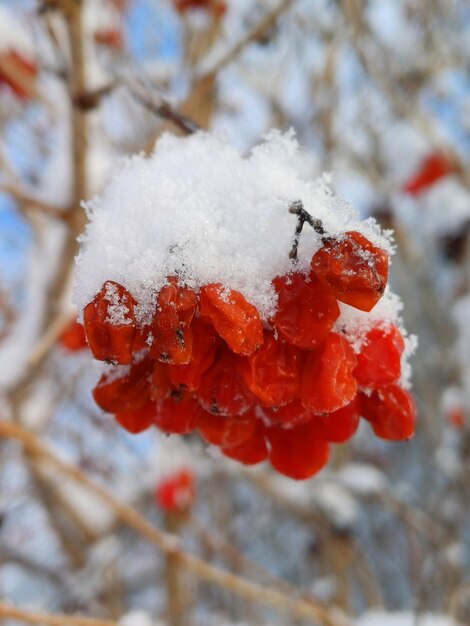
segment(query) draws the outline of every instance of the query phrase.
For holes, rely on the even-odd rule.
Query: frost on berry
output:
[[[167,434],[197,434],[228,458],[250,466],[268,460],[274,470],[298,481],[312,477],[328,462],[330,444],[342,444],[354,435],[362,417],[369,421],[377,437],[404,440],[413,434],[415,409],[407,388],[409,373],[408,359],[414,344],[401,326],[399,301],[387,287],[390,244],[372,220],[361,221],[348,205],[334,196],[323,179],[312,182],[303,172],[302,157],[292,136],[273,133],[245,159],[222,139],[200,132],[189,138],[163,137],[151,157],[136,156],[123,165],[100,197],[89,204],[89,223],[78,262],[75,298],[81,309],[89,347],[96,359],[108,362],[92,393],[97,404],[131,434],[153,427]]]
[[[326,240],[322,248],[313,256],[311,264],[313,276],[318,278],[325,286],[330,288],[332,292],[338,300],[361,310],[370,311],[382,296],[386,287],[388,275],[388,253],[383,249],[374,245],[358,231],[350,231],[339,237],[333,237]]]
[[[210,321],[219,334],[227,343],[229,347],[234,353],[247,356],[253,353],[261,344],[263,340],[262,323],[258,312],[254,306],[247,302],[241,293],[227,288],[220,284],[213,284],[202,287],[200,291],[200,312],[202,317]]]
[[[89,346],[96,359],[110,361],[123,365],[131,362],[135,330],[134,301],[126,289],[113,281],[106,281],[100,291],[85,308],[83,313],[85,330]]]
[[[285,339],[297,347],[304,349],[313,349],[326,338],[334,323],[339,316],[340,312],[336,298],[330,289],[326,288],[314,277],[308,281],[302,273],[293,273],[285,276],[277,277],[273,281],[278,297],[278,307],[273,322],[274,326]]]
[[[414,433],[416,411],[413,399],[407,390],[395,384],[392,384],[374,391],[369,395],[365,394],[361,394],[361,413],[363,417],[369,421],[376,435],[381,438],[391,440],[400,440],[409,439]]]

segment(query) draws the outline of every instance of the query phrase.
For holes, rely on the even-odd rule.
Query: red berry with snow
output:
[[[296,346],[303,349],[313,349],[325,339],[340,313],[336,298],[329,288],[325,287],[315,276],[309,280],[303,273],[292,273],[281,277],[277,277],[273,282],[275,288],[278,295],[278,307],[273,322],[275,327],[284,339]]]
[[[396,384],[392,384],[385,387],[375,390],[369,395],[360,393],[361,411],[362,416],[369,421],[376,435],[381,438],[389,440],[403,440],[408,439],[413,436],[415,425],[415,415],[416,411],[413,399],[408,391]]]
[[[192,325],[193,343],[190,361],[184,365],[168,365],[168,378],[175,387],[191,391],[195,391],[199,388],[201,379],[203,375],[214,362],[219,341],[216,333],[210,325],[196,319]]]
[[[191,358],[193,337],[190,325],[196,310],[197,298],[195,291],[179,285],[176,278],[170,277],[166,285],[162,287],[158,295],[156,308],[150,330],[150,353],[152,357],[163,362],[177,365],[188,364]]]
[[[96,359],[110,361],[122,365],[131,363],[135,329],[134,300],[126,289],[114,281],[106,281],[101,290],[89,304],[84,308],[84,326],[89,346]]]
[[[118,207],[110,205],[106,194],[92,203],[91,219],[79,263],[77,300],[83,309],[87,338],[95,358],[116,363],[104,373],[93,392],[97,405],[111,413],[128,432],[138,433],[152,425],[165,433],[186,434],[195,432],[229,458],[249,466],[269,459],[274,470],[295,479],[307,479],[319,471],[328,461],[329,443],[344,443],[356,433],[361,415],[369,421],[379,438],[402,439],[411,436],[414,426],[414,406],[410,395],[399,384],[405,359],[404,340],[398,328],[398,307],[386,287],[389,263],[386,238],[357,221],[357,215],[330,193],[324,181],[299,184],[300,172],[293,163],[279,176],[279,164],[297,150],[289,138],[266,139],[266,145],[246,159],[209,134],[197,133],[185,140],[168,137],[149,158],[137,157],[110,184],[110,197],[119,198]],[[103,249],[108,269],[122,278],[123,286],[108,280],[101,288]],[[175,179],[175,163],[191,163],[186,176]],[[125,233],[117,246],[115,219],[122,219]],[[141,191],[146,199],[141,203],[135,201]],[[344,224],[343,232],[336,233],[337,224]],[[304,197],[291,197],[297,188]],[[374,232],[374,244],[365,235]]]
[[[357,364],[354,374],[359,386],[365,388],[377,388],[398,381],[401,371],[401,356],[405,346],[403,338],[397,327],[393,324],[386,328],[379,327],[373,328],[366,334],[364,341],[357,356]]]
[[[263,338],[262,323],[257,309],[247,301],[241,293],[218,284],[212,284],[200,288],[200,316],[210,321],[218,333],[226,342],[229,347],[234,353],[247,356],[253,353],[261,345]]]
[[[388,253],[383,249],[374,245],[358,231],[349,231],[338,237],[330,237],[324,242],[323,247],[314,254],[311,263],[313,278],[317,277],[325,286],[329,288],[337,299],[356,308],[367,312],[371,310],[382,296],[384,292],[388,276]]]

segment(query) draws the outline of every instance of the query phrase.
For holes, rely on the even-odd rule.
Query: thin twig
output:
[[[6,603],[0,603],[0,619],[7,619],[20,621],[32,624],[39,624],[45,626],[116,626],[116,622],[88,617],[71,616],[62,614],[51,614],[32,612],[21,609]]]
[[[10,183],[0,183],[0,193],[4,193],[12,197],[14,200],[23,205],[28,209],[31,209],[37,211],[54,218],[65,221],[67,220],[67,209],[63,207],[57,207],[41,201],[27,194],[14,184]]]
[[[208,64],[203,59],[199,65],[199,69],[195,70],[195,82],[204,77],[216,75],[225,67],[237,58],[249,44],[256,41],[264,36],[266,32],[272,28],[282,14],[290,8],[295,0],[282,0],[277,7],[265,16],[256,24],[238,41],[213,63],[208,67],[204,67]]]
[[[279,591],[267,588],[207,563],[198,557],[190,554],[181,549],[178,538],[171,534],[162,532],[151,525],[132,507],[119,501],[108,491],[88,478],[81,470],[63,461],[47,448],[32,434],[23,428],[10,422],[0,421],[0,437],[13,439],[21,443],[25,449],[40,456],[57,470],[57,474],[61,480],[66,476],[78,482],[99,498],[112,510],[117,517],[166,554],[171,554],[183,566],[201,579],[226,589],[244,599],[266,605],[283,612],[288,612],[293,616],[308,620],[312,623],[324,626],[345,626],[344,616],[332,616],[331,612],[320,604],[289,596]]]
[[[289,253],[289,258],[295,262],[298,260],[298,249],[301,233],[306,222],[319,234],[323,237],[326,234],[321,220],[317,218],[313,218],[305,209],[301,200],[297,200],[290,205],[289,209],[289,213],[296,215],[298,219],[294,237],[293,245]]]
[[[149,111],[155,115],[171,122],[186,134],[190,135],[201,129],[194,121],[177,110],[159,94],[146,88],[140,81],[128,79],[125,83],[129,89],[132,96]]]

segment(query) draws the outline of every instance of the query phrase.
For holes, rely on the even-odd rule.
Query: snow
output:
[[[297,219],[287,211],[293,201],[300,199],[309,213],[321,220],[328,235],[338,235],[349,230],[358,230],[377,245],[394,252],[388,234],[382,234],[373,218],[360,222],[359,214],[346,202],[332,193],[327,176],[312,180],[310,155],[302,153],[292,132],[284,134],[272,130],[245,159],[223,136],[200,132],[188,138],[180,138],[167,134],[161,138],[151,156],[138,155],[123,161],[100,196],[93,198],[86,206],[90,222],[82,239],[82,250],[78,258],[74,300],[80,310],[91,301],[106,280],[112,280],[126,287],[137,301],[136,316],[139,323],[148,322],[154,310],[156,294],[170,276],[177,275],[181,283],[196,289],[205,284],[218,283],[239,291],[258,309],[263,319],[268,320],[275,310],[276,298],[271,282],[274,277],[293,270],[289,255]],[[337,328],[358,335],[376,321],[399,323],[400,300],[389,292],[369,315],[342,304]],[[298,270],[308,271],[312,255],[322,245],[319,235],[306,226],[301,236]]]
[[[162,622],[157,622],[149,615],[146,612],[138,610],[133,610],[121,617],[118,623],[121,626],[163,626]]]
[[[356,621],[356,626],[416,626],[417,623],[420,626],[459,626],[450,618],[445,616],[433,615],[425,615],[416,616],[415,614],[407,612],[393,613],[386,613],[378,611],[372,611],[364,614]],[[419,618],[417,622],[417,617]]]
[[[34,55],[34,48],[30,34],[23,24],[17,18],[12,12],[5,7],[0,5],[0,54],[13,50],[22,55],[31,59]]]
[[[357,495],[368,496],[376,495],[382,493],[387,487],[387,482],[386,478],[382,472],[370,465],[358,463],[351,463],[346,465],[339,471],[337,475],[341,483]]]

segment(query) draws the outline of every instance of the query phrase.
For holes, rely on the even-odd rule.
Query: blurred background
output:
[[[26,613],[15,617],[28,624],[35,613],[71,615],[79,613],[101,620],[95,626],[216,626],[256,626],[302,624],[380,626],[445,626],[470,623],[470,167],[470,4],[462,0],[31,0],[0,0],[0,419],[16,426],[0,443],[0,617],[5,624],[14,604]],[[271,128],[292,129],[311,156],[311,177],[331,171],[335,191],[396,235],[391,286],[403,298],[405,327],[420,338],[413,364],[413,390],[418,408],[417,435],[407,443],[380,442],[364,424],[351,442],[336,449],[330,466],[309,482],[295,483],[262,467],[250,470],[210,455],[196,438],[159,437],[154,431],[130,436],[95,406],[89,392],[98,377],[71,304],[73,261],[86,217],[79,201],[99,192],[122,157],[150,150],[163,132],[183,132],[186,116],[203,128],[225,133],[244,154]],[[142,526],[87,485],[91,479],[158,529],[179,533],[182,549],[236,577],[212,579],[169,549],[161,551]],[[42,445],[80,472],[74,479],[36,447]]]

